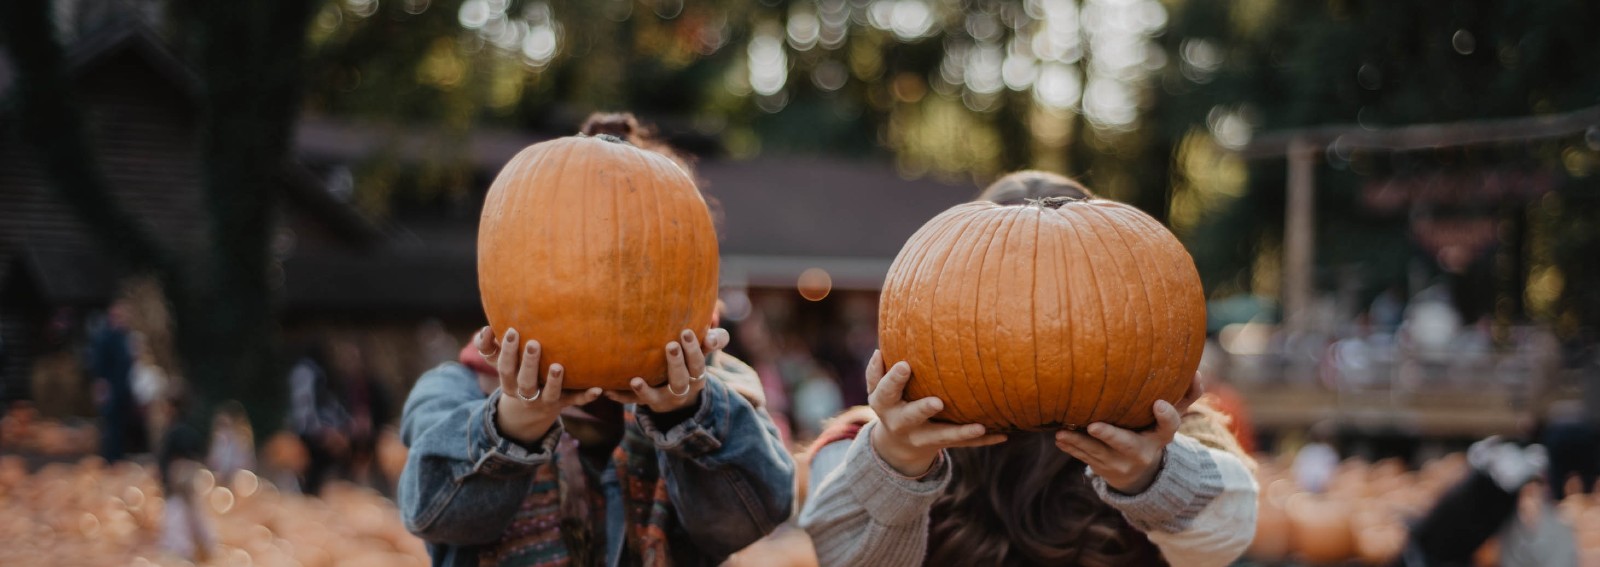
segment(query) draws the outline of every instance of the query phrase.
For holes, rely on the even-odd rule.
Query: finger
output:
[[[1187,390],[1176,406],[1180,412],[1186,411],[1190,406],[1201,398],[1205,393],[1205,387],[1199,372],[1196,372]]]
[[[559,405],[562,398],[562,386],[564,379],[564,367],[560,364],[557,363],[549,365],[546,375],[545,383],[542,390],[541,399],[549,403]]]
[[[652,388],[641,378],[635,377],[630,382],[630,386],[636,398],[636,404],[654,406],[663,403],[665,394],[662,388]]]
[[[1056,443],[1057,448],[1066,453],[1073,458],[1084,463],[1092,468],[1098,467],[1102,465],[1103,461],[1070,442],[1058,439]]]
[[[707,333],[704,348],[708,361],[712,354],[718,352],[727,347],[731,340],[731,336],[727,330],[720,328],[711,328]]]
[[[1124,455],[1137,455],[1140,449],[1142,441],[1141,436],[1128,430],[1102,423],[1093,423],[1087,429],[1088,433],[1111,449]]]
[[[880,350],[875,350],[868,363],[865,373],[869,395],[875,391],[879,382],[885,374],[882,362],[882,355]]]
[[[522,363],[516,377],[516,393],[520,396],[533,396],[539,392],[539,368],[541,347],[537,340],[528,340],[522,352]]]
[[[502,339],[500,351],[507,356],[497,356],[496,367],[502,391],[507,392],[513,391],[517,385],[517,367],[519,360],[518,352],[520,343],[518,341],[519,335],[515,329],[508,329]]]
[[[1114,451],[1099,440],[1083,433],[1068,431],[1059,431],[1056,437],[1059,446],[1081,460],[1087,461],[1106,462],[1114,459]],[[1067,446],[1075,450],[1068,450]]]
[[[892,366],[879,382],[877,387],[869,396],[869,404],[881,413],[885,413],[903,403],[904,384],[909,380],[910,374],[909,365],[904,362],[899,362]]]
[[[684,350],[678,342],[670,342],[665,347],[665,355],[667,362],[667,371],[668,386],[674,392],[685,392],[690,384],[690,376],[684,360]]]
[[[1163,400],[1157,400],[1154,405],[1154,409],[1157,425],[1156,429],[1144,435],[1152,436],[1164,445],[1172,441],[1181,425],[1182,417],[1178,410],[1171,404]]]
[[[626,391],[608,390],[603,393],[604,397],[621,404],[637,404],[639,401],[637,394],[631,391]]]
[[[993,445],[1007,441],[1007,436],[1000,434],[990,434],[975,439],[954,444],[947,446],[952,448],[963,447],[979,447]]]
[[[913,428],[925,423],[944,408],[943,401],[935,397],[929,397],[912,402],[885,414],[885,425],[892,431],[909,431]]]
[[[560,405],[564,406],[583,406],[593,402],[598,399],[607,392],[597,387],[593,387],[583,391],[565,392],[560,395]]]
[[[494,364],[500,350],[498,343],[495,341],[492,328],[486,326],[474,335],[473,342],[474,347],[480,355],[488,362]]]
[[[705,371],[705,354],[701,348],[700,342],[693,331],[686,329],[680,333],[679,342],[687,369],[687,377],[696,378],[703,376]]]
[[[927,448],[946,447],[974,440],[984,436],[986,429],[980,424],[957,425],[932,425],[912,430],[908,438],[914,446]]]

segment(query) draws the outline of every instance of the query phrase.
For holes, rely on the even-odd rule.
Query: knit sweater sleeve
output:
[[[1256,521],[1258,486],[1245,462],[1230,452],[1210,448],[1180,433],[1168,447],[1162,466],[1154,483],[1139,495],[1124,495],[1112,489],[1100,478],[1091,474],[1093,486],[1103,500],[1120,511],[1131,525],[1147,534],[1169,564],[1198,567],[1219,567],[1230,565],[1243,553],[1253,539]]]
[[[812,537],[821,566],[916,567],[922,565],[927,545],[930,509],[950,481],[948,459],[940,459],[932,471],[920,478],[907,478],[893,471],[871,448],[871,428],[878,426],[875,421],[863,427],[853,441],[841,440],[835,443],[849,443],[849,449],[837,468],[831,471],[812,470],[812,474],[826,475],[808,499],[800,517],[801,525]]]

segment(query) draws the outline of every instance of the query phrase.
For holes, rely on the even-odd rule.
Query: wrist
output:
[[[1154,464],[1137,476],[1121,479],[1104,478],[1108,487],[1122,494],[1131,496],[1143,493],[1152,486],[1162,470],[1165,457],[1165,448],[1162,453],[1155,461]]]
[[[531,446],[547,434],[556,421],[557,416],[532,415],[526,409],[511,407],[516,401],[502,395],[497,405],[494,421],[494,425],[499,435],[513,442],[526,446]]]
[[[880,423],[872,429],[869,441],[872,449],[884,463],[901,475],[914,478],[923,476],[933,467],[938,456],[938,451],[925,451],[899,443]]]

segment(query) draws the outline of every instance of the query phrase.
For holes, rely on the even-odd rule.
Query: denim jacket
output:
[[[405,404],[400,436],[410,451],[398,488],[399,503],[406,528],[426,541],[435,566],[478,565],[480,550],[497,542],[530,490],[551,490],[545,482],[536,488],[532,480],[540,467],[555,467],[556,446],[564,435],[560,422],[533,448],[504,439],[496,430],[494,415],[500,391],[484,396],[471,369],[456,363],[446,363],[422,375]],[[628,405],[630,433],[653,441],[656,463],[666,486],[675,525],[668,530],[671,545],[676,563],[714,565],[773,530],[791,515],[794,465],[766,411],[754,407],[719,378],[712,378],[703,389],[697,413],[666,431],[656,429],[649,409]],[[601,481],[606,508],[604,545],[607,565],[623,563],[624,520],[615,476]]]

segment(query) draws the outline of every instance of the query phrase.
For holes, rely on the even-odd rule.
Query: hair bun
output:
[[[596,113],[587,118],[580,130],[581,134],[589,136],[608,134],[624,140],[631,140],[639,130],[638,120],[630,113]]]

